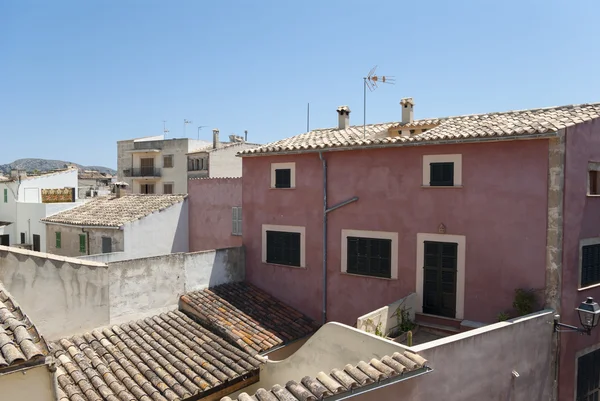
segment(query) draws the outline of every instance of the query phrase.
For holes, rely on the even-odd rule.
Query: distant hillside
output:
[[[27,159],[20,159],[8,164],[0,164],[0,173],[9,174],[11,169],[22,169],[31,172],[35,170],[42,172],[51,170],[64,168],[68,163],[76,166],[81,170],[95,170],[104,173],[108,173],[112,175],[116,174],[116,170],[110,168],[99,166],[83,166],[76,163],[66,162],[67,161],[40,159],[29,158]]]

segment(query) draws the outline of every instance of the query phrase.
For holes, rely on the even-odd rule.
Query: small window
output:
[[[173,155],[165,155],[163,158],[163,168],[173,168]]]
[[[58,249],[62,248],[61,247],[61,232],[56,232],[55,235],[55,247]]]
[[[367,238],[355,237],[347,237],[347,273],[355,274],[378,277],[391,278],[392,240],[388,239]]]
[[[599,371],[600,361],[600,349],[597,350],[579,357],[577,361],[577,392],[576,401],[588,401],[600,399],[600,375]]]
[[[454,162],[437,162],[435,163],[430,163],[430,186],[454,186]]]
[[[163,194],[173,194],[173,190],[174,184],[172,183],[164,183],[163,186]]]
[[[4,198],[4,203],[7,203],[8,201],[8,189],[6,188],[5,187],[3,192]]]
[[[242,235],[242,207],[232,207],[232,235]]]
[[[80,253],[86,253],[86,235],[84,234],[80,234],[79,237],[79,249]]]
[[[26,237],[25,233],[20,233],[20,236],[21,244],[25,244],[25,237]]]
[[[581,287],[585,287],[599,283],[600,283],[600,244],[582,246],[581,263]]]
[[[301,234],[296,232],[268,231],[266,233],[266,262],[269,263],[300,267],[301,265]]]
[[[600,195],[600,184],[599,186],[600,173],[595,170],[591,170],[588,172],[589,176],[589,187],[588,194],[591,195]]]
[[[102,237],[102,253],[112,253],[112,241],[110,237]]]
[[[291,169],[276,169],[275,172],[275,188],[291,188]]]

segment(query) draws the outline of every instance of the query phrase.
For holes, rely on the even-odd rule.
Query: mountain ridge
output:
[[[95,170],[101,173],[108,173],[112,175],[116,175],[116,170],[107,167],[99,166],[86,166],[71,162],[59,160],[44,159],[36,158],[26,158],[22,159],[19,159],[7,164],[0,164],[0,173],[5,174],[5,175],[10,173],[11,169],[22,169],[31,172],[36,170],[41,172],[64,168],[67,164],[76,166],[80,170]]]

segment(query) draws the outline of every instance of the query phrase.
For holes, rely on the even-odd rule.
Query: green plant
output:
[[[396,336],[414,329],[416,325],[410,318],[410,314],[409,310],[402,306],[401,303],[394,313],[396,317],[397,324],[394,328],[395,334]]]
[[[516,310],[519,316],[527,315],[535,311],[535,309],[537,306],[537,298],[535,290],[531,289],[522,289],[520,288],[515,290],[515,297],[513,302],[513,306]]]
[[[384,337],[384,335],[382,331],[381,330],[382,322],[378,323],[375,329],[375,335],[382,337]]]
[[[500,322],[508,320],[510,317],[508,313],[506,312],[501,312],[500,314],[499,312],[497,319],[498,317],[498,322]]]

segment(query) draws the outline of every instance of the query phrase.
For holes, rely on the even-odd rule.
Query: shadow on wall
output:
[[[189,249],[189,203],[188,199],[184,199],[178,218],[176,230],[171,247],[171,253],[183,252],[187,252]],[[185,249],[182,249],[183,244],[185,244]]]
[[[223,266],[223,269],[211,269],[207,287],[212,287],[231,282],[239,282],[245,280],[245,248],[242,246],[240,247],[219,249],[214,252],[212,252],[214,259],[212,263],[213,266]],[[201,253],[206,253],[206,251],[202,251]]]

